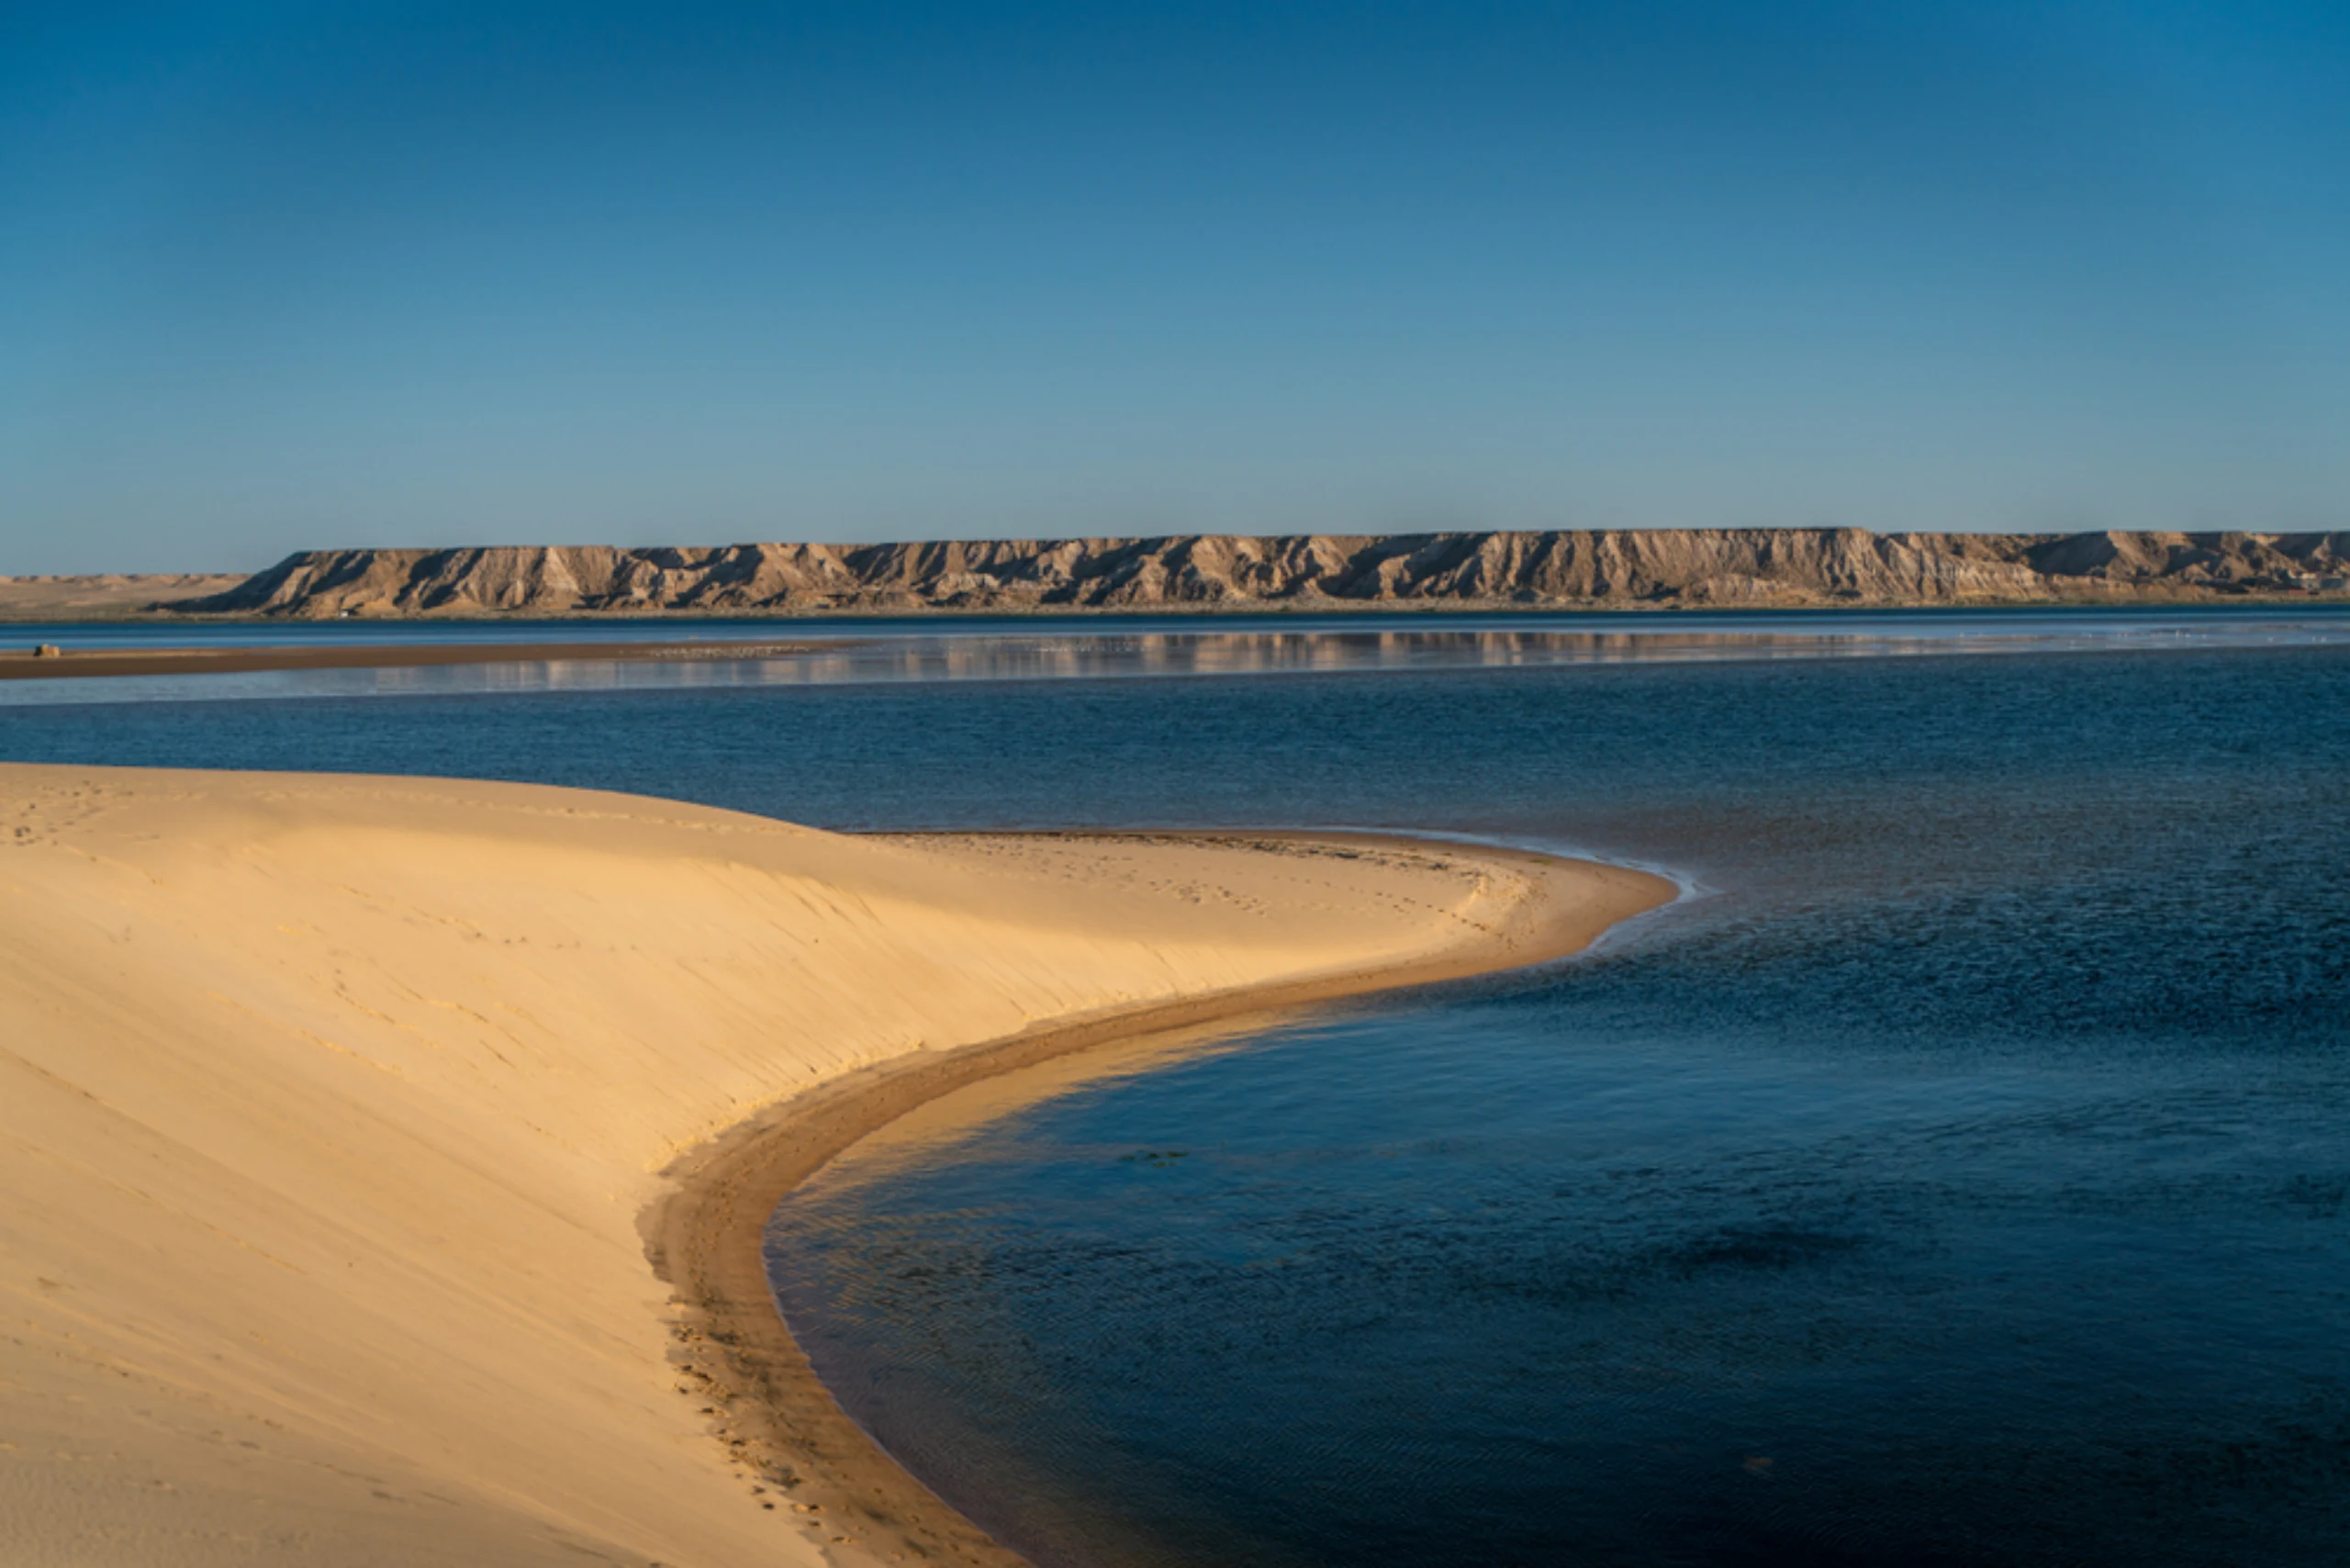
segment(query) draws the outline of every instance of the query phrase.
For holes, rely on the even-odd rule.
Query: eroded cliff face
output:
[[[1612,608],[1867,606],[2349,598],[2350,532],[2289,534],[2106,532],[2069,535],[1876,534],[1858,530],[1662,530],[1645,531],[955,542],[865,545],[749,544],[704,549],[540,546],[302,552],[226,592],[158,604],[179,614],[239,613],[290,618],[847,611],[1324,608],[1396,606]]]

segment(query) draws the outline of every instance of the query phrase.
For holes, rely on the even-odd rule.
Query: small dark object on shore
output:
[[[43,644],[36,646],[33,651],[34,656],[39,658],[59,657],[62,655],[62,649],[55,644]]]

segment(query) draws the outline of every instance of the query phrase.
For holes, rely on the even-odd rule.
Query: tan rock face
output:
[[[436,550],[352,550],[301,553],[229,589],[159,605],[182,613],[241,613],[286,617],[867,610],[1331,607],[1388,605],[1584,608],[1998,604],[2089,599],[2153,602],[2342,594],[2350,562],[2350,533],[1878,534],[1849,530],[1695,530],[948,542],[866,545],[746,544],[708,549],[528,546]]]

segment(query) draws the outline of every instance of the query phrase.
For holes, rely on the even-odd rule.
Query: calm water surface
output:
[[[2350,606],[1870,611],[1155,614],[1035,617],[833,617],[779,621],[92,623],[0,627],[0,645],[59,644],[68,652],[166,647],[565,643],[691,644],[691,657],[659,661],[522,657],[455,666],[0,681],[0,705],[524,694],[647,689],[676,693],[717,687],[878,684],[1474,670],[1607,663],[1715,662],[2078,651],[2350,646]]]
[[[841,1161],[775,1216],[770,1264],[790,1318],[849,1409],[948,1497],[1046,1563],[2320,1564],[2350,1557],[2350,651],[2309,646],[1966,657],[1619,663],[1226,679],[1008,681],[43,707],[0,710],[0,757],[469,774],[639,790],[850,827],[1075,823],[1385,825],[1526,839],[1673,867],[1699,893],[1586,959],[1529,976],[1326,1011],[952,1106]]]

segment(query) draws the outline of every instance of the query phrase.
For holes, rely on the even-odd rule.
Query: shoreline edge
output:
[[[684,1155],[663,1174],[675,1184],[640,1216],[649,1265],[674,1292],[672,1362],[711,1406],[744,1475],[815,1527],[820,1540],[884,1557],[983,1568],[1028,1568],[1029,1560],[988,1535],[894,1458],[841,1406],[800,1348],[774,1297],[764,1262],[767,1221],[783,1199],[865,1137],[924,1104],[985,1079],[1158,1033],[1361,996],[1539,968],[1583,953],[1622,923],[1676,902],[1682,890],[1655,873],[1536,851],[1402,833],[1231,831],[1049,832],[990,836],[1251,846],[1359,844],[1501,860],[1547,886],[1550,872],[1620,871],[1610,900],[1517,910],[1510,926],[1439,954],[1303,980],[1278,981],[1045,1022],[1005,1037],[880,1061],[821,1083],[765,1109]]]

